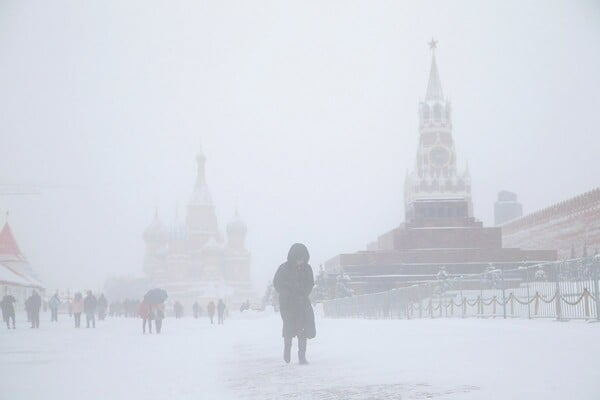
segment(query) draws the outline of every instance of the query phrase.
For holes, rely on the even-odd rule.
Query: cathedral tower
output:
[[[220,242],[217,219],[214,204],[210,195],[206,181],[205,172],[206,157],[201,151],[196,158],[197,164],[197,174],[195,186],[187,208],[187,215],[186,222],[188,230],[188,241],[190,249],[197,250],[202,248],[211,238]]]

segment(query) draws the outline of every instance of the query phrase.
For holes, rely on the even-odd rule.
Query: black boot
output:
[[[299,336],[298,341],[298,354],[299,364],[304,365],[308,364],[308,362],[306,359],[306,355],[307,339],[305,338],[300,338]]]
[[[284,360],[286,363],[290,363],[291,359],[291,354],[292,338],[284,338]]]

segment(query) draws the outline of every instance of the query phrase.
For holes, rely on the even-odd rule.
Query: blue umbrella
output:
[[[144,296],[144,300],[149,303],[152,304],[158,304],[162,303],[166,300],[168,296],[167,293],[164,289],[156,288],[148,291]]]

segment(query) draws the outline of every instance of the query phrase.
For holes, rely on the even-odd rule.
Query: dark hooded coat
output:
[[[297,243],[292,246],[288,254],[288,260],[279,267],[274,277],[273,282],[274,287],[279,294],[279,300],[280,312],[283,322],[283,337],[290,338],[296,336],[310,339],[316,337],[316,331],[314,313],[310,302],[309,297],[314,285],[314,277],[312,269],[308,263],[309,255],[307,248],[302,244]],[[305,262],[300,265],[296,265],[297,260],[302,258]]]

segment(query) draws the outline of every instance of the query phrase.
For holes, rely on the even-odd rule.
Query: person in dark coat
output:
[[[178,319],[182,317],[183,312],[183,308],[182,304],[178,301],[177,300],[174,304],[174,308],[175,318]]]
[[[152,308],[154,315],[156,331],[157,335],[161,333],[162,326],[162,322],[165,317],[165,308],[164,303],[159,303],[159,304],[152,306]]]
[[[58,310],[61,303],[58,293],[58,291],[56,291],[56,292],[51,298],[49,302],[49,306],[51,311],[51,321],[53,322],[57,322],[58,320]]]
[[[34,290],[29,298],[28,305],[29,310],[31,317],[31,321],[32,325],[31,328],[39,328],[39,315],[42,304],[42,300],[39,294]]]
[[[153,313],[152,306],[145,298],[141,303],[139,309],[139,314],[143,321],[142,328],[143,326],[143,335],[146,331],[146,325],[148,325],[149,333],[152,334],[152,325]]]
[[[194,318],[197,319],[199,315],[199,305],[197,301],[195,302],[194,302],[192,307]]]
[[[97,306],[97,311],[98,317],[100,321],[104,320],[106,316],[108,304],[106,297],[102,294],[101,294],[98,299]]]
[[[92,293],[92,291],[88,291],[86,296],[84,300],[84,312],[86,315],[86,328],[90,328],[90,322],[95,329],[95,317],[97,305],[97,301],[96,297]]]
[[[307,364],[306,355],[307,340],[316,337],[316,330],[313,310],[309,298],[314,285],[314,277],[312,269],[308,263],[310,255],[305,245],[297,243],[290,248],[286,262],[279,267],[273,279],[274,288],[278,292],[280,313],[283,321],[284,359],[286,363],[290,363],[291,355],[292,338],[296,336],[298,340],[298,356],[300,364]]]
[[[12,318],[12,329],[16,329],[15,324],[15,313],[14,304],[16,301],[15,297],[11,295],[7,289],[5,295],[0,303],[0,307],[2,311],[3,320],[5,321],[8,329],[11,329],[10,321]]]
[[[219,299],[219,301],[217,305],[218,323],[219,324],[223,324],[224,320],[224,315],[226,307],[226,306],[222,299]]]

